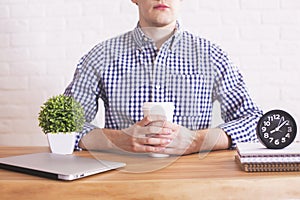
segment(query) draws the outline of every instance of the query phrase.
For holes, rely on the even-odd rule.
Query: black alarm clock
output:
[[[263,115],[260,119],[257,126],[257,136],[261,143],[268,148],[273,149],[281,149],[286,147],[291,144],[294,140],[296,136],[297,130],[297,126],[295,121],[293,117],[288,113],[284,111],[280,110],[271,110]]]

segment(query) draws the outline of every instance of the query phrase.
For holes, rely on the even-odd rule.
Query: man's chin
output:
[[[163,27],[172,26],[176,24],[176,20],[168,20],[164,19],[160,20],[159,19],[157,20],[153,23],[155,27]]]

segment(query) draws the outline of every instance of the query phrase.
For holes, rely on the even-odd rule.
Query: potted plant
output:
[[[83,127],[85,120],[84,114],[84,110],[80,103],[76,101],[73,97],[62,95],[58,95],[48,99],[41,107],[38,118],[39,122],[39,125],[47,136],[50,147],[52,153],[65,154],[72,154],[74,149],[77,132],[81,131]]]

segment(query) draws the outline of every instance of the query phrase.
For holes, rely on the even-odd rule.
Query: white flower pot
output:
[[[72,154],[74,150],[74,147],[76,139],[76,132],[72,132],[70,133],[48,133],[47,135],[50,148],[52,153],[61,154]]]

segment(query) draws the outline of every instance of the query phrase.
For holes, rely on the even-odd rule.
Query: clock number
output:
[[[286,138],[284,136],[282,139],[281,137],[281,142],[284,143],[286,142]]]
[[[276,145],[279,145],[280,143],[279,139],[274,140],[274,138],[270,137],[269,138],[270,141],[268,142],[271,143],[274,141],[275,146]]]
[[[268,116],[268,121],[280,120],[278,119],[280,119],[280,115],[278,114],[273,114],[275,115]]]
[[[266,127],[262,127],[262,132],[264,132],[268,129]]]
[[[270,140],[269,143],[272,143],[274,139],[275,138],[270,137],[269,140]]]
[[[288,132],[292,132],[292,127],[288,127],[288,131],[287,129]]]
[[[264,121],[264,126],[270,126],[270,121]]]
[[[290,121],[288,120],[287,120],[285,125],[288,126],[290,125]]]
[[[284,136],[287,138],[290,138],[290,133],[288,133]]]
[[[269,138],[269,133],[264,133],[264,138]]]
[[[278,114],[274,115],[274,119],[277,120],[281,119],[280,118],[280,116],[281,115]]]

